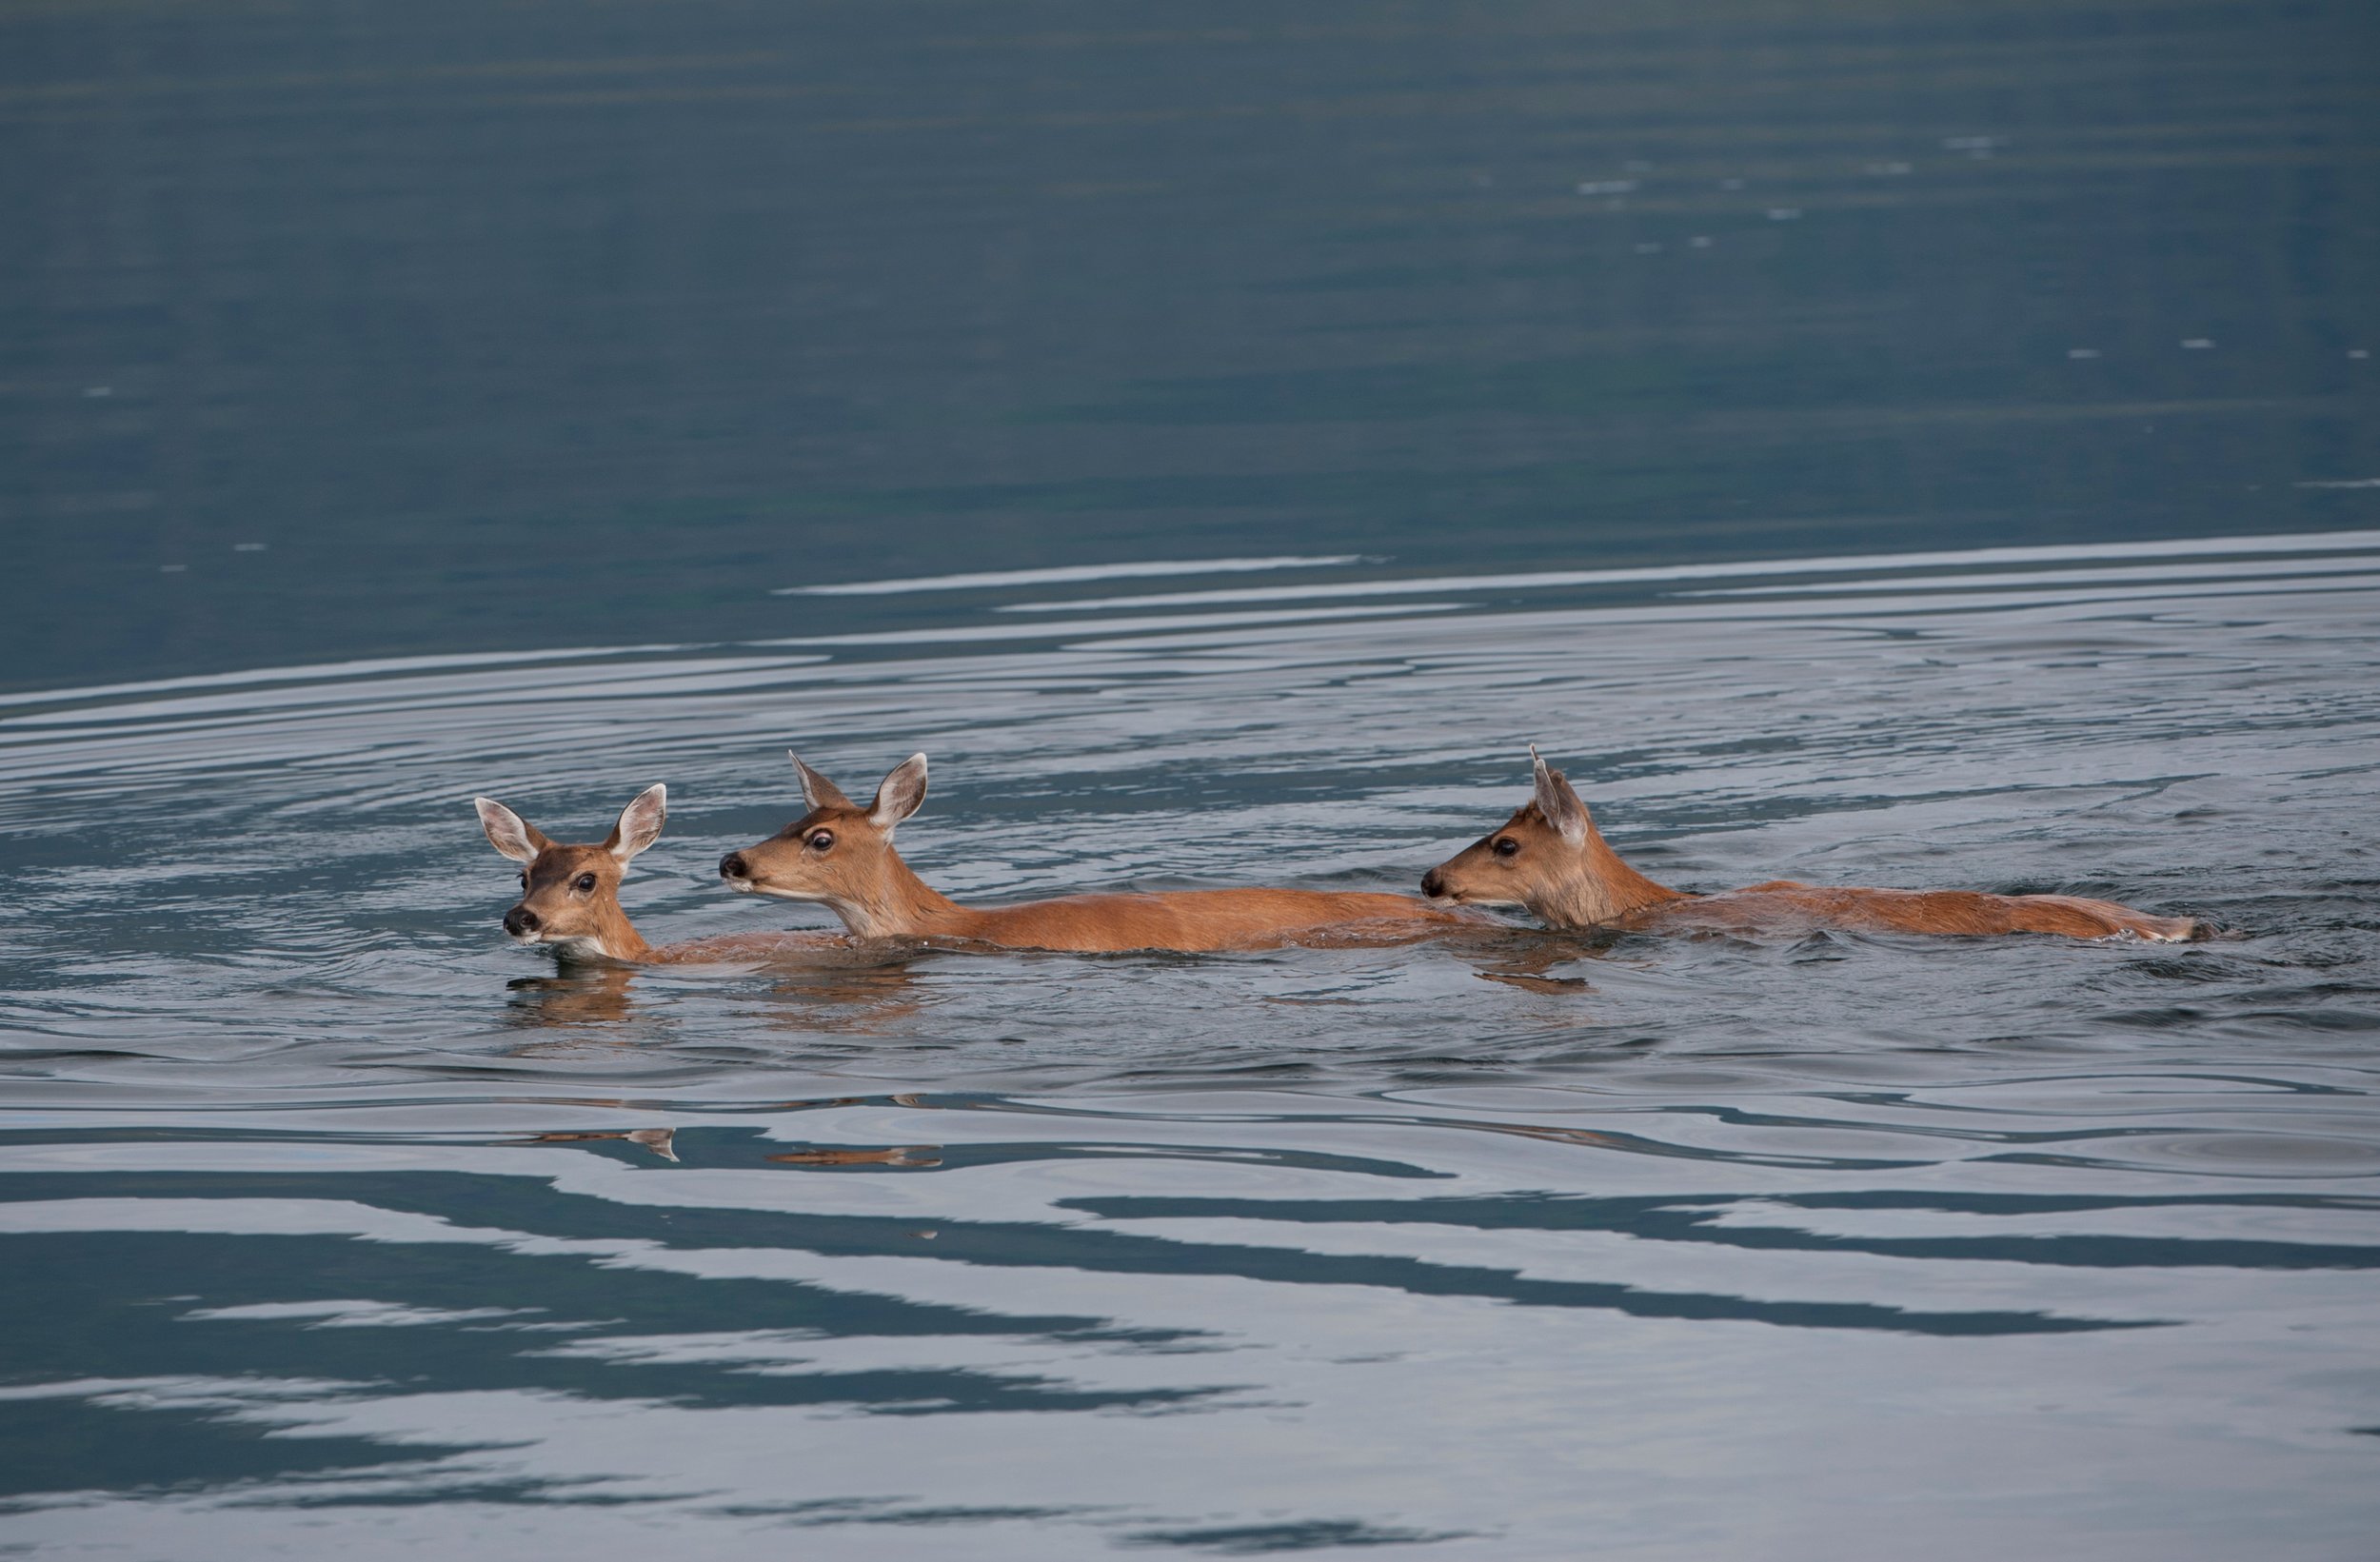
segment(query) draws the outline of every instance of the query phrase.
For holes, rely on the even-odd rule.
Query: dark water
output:
[[[2371,497],[2295,485],[2380,474],[2380,10],[2338,3],[1450,4],[723,3],[12,4],[0,9],[0,419],[2,683],[24,689],[360,656],[783,635],[870,619],[767,596],[778,586],[1048,564],[1290,553],[1386,555],[1400,573],[2368,525]]]
[[[1371,1549],[1435,1557],[2362,1559],[2380,1529],[2380,163],[2373,13],[2351,6],[1750,5],[1696,7],[0,7],[0,1552],[60,1555],[1038,1557]],[[1567,764],[1615,840],[1655,877],[1703,889],[1771,878],[2086,893],[2219,922],[2204,944],[1489,938],[1211,958],[943,955],[878,964],[565,973],[499,937],[512,880],[468,812],[483,792],[577,840],[662,780],[673,817],[625,898],[655,939],[821,923],[815,913],[720,894],[710,863],[797,812],[786,743],[855,789],[922,746],[935,791],[902,845],[939,887],[984,900],[1107,883],[1404,886],[1520,801],[1530,740]]]
[[[0,723],[10,874],[3,1206],[8,1532],[38,1552],[218,1557],[339,1534],[369,1555],[653,1544],[691,1555],[1042,1556],[1140,1547],[1230,1553],[1398,1543],[1449,1554],[1571,1555],[1582,1532],[1629,1556],[2357,1556],[2373,1532],[2380,943],[2372,796],[2380,763],[2380,534],[2229,557],[1749,578],[1647,606],[1497,608],[1450,580],[1430,611],[1180,630],[1160,610],[1029,650],[993,643],[614,653],[359,668],[41,702]],[[667,778],[676,814],[626,897],[657,937],[778,927],[803,914],[719,893],[710,863],[797,810],[782,738],[856,784],[916,744],[936,756],[937,793],[902,840],[930,880],[985,898],[1094,882],[1402,884],[1522,795],[1522,732],[1560,744],[1610,832],[1658,876],[1707,888],[1768,878],[2075,891],[2212,917],[2230,935],[2206,945],[1504,939],[1220,958],[945,956],[880,967],[562,975],[497,936],[512,873],[478,838],[465,795],[486,786],[559,833],[591,838],[637,785]]]

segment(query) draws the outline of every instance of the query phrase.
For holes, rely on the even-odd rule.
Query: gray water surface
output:
[[[0,1552],[67,1558],[1004,1558],[1368,1551],[1440,1558],[2369,1560],[2380,1531],[2380,911],[2379,11],[2363,0],[1090,3],[1086,0],[0,3]],[[934,790],[901,845],[938,887],[985,901],[1093,887],[1284,883],[1402,890],[1524,798],[1530,741],[1571,772],[1613,840],[1651,875],[1696,890],[1771,880],[2085,893],[2218,923],[2208,943],[1577,938],[1510,924],[1430,944],[1213,957],[889,954],[765,968],[565,971],[501,938],[515,878],[477,831],[475,793],[583,840],[657,781],[672,817],[625,897],[655,939],[825,924],[817,912],[723,895],[711,864],[798,811],[787,744],[856,791],[923,747]]]
[[[684,1555],[1049,1556],[1147,1547],[1225,1554],[1396,1544],[1424,1554],[1711,1556],[2353,1556],[2372,1532],[2380,919],[2373,915],[2380,536],[2241,543],[2231,555],[1736,576],[1628,607],[1509,606],[1449,580],[1425,612],[1219,627],[1051,629],[1052,643],[683,647],[351,667],[29,702],[0,723],[1,818],[12,849],[4,1135],[10,1532],[38,1551],[228,1556],[325,1532],[363,1556],[654,1543]],[[668,780],[674,817],[625,898],[654,938],[822,923],[818,912],[722,895],[710,864],[799,810],[784,741],[857,790],[915,745],[934,756],[935,791],[902,843],[933,883],[987,900],[1092,883],[1404,885],[1525,795],[1525,734],[1564,759],[1614,840],[1656,877],[1705,889],[1768,878],[2088,893],[2213,919],[2224,936],[2194,946],[1821,936],[1778,942],[1496,935],[1418,946],[1200,958],[938,954],[876,965],[565,973],[500,938],[513,870],[480,840],[466,796],[486,789],[557,834],[592,840],[639,785]]]
[[[1497,1],[1218,0],[1116,7],[1088,0],[608,0],[16,4],[0,14],[0,686],[26,690],[360,657],[866,631],[881,602],[787,602],[772,588],[955,572],[1236,556],[1370,554],[1405,575],[2372,525],[2370,495],[2314,485],[2380,476],[2380,10],[2364,0]]]

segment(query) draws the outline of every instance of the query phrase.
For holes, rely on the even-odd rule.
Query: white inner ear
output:
[[[1541,810],[1551,815],[1552,777],[1550,768],[1532,743],[1529,750],[1532,760],[1534,796]]]
[[[532,861],[538,853],[528,839],[527,826],[517,815],[504,805],[487,798],[478,798],[473,801],[485,832],[491,844],[506,858],[525,863]]]
[[[1541,759],[1535,761],[1535,777],[1533,800],[1545,819],[1558,827],[1562,809],[1560,800],[1550,770]]]
[[[1537,753],[1533,745],[1531,749],[1535,773],[1535,801],[1541,814],[1568,844],[1575,847],[1584,843],[1586,825],[1583,807]]]
[[[661,833],[666,819],[665,784],[657,783],[641,794],[624,810],[615,827],[616,843],[611,847],[611,855],[624,865],[651,845]]]
[[[868,817],[870,822],[889,838],[898,824],[915,813],[924,800],[927,781],[927,758],[922,752],[913,755],[888,774],[880,788]]]
[[[826,806],[831,800],[823,788],[825,779],[806,765],[793,750],[788,750],[788,756],[796,768],[804,802],[812,810]]]

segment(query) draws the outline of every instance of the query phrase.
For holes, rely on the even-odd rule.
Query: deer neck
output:
[[[836,899],[828,903],[855,938],[926,937],[937,934],[965,936],[979,916],[927,886],[889,846],[876,883],[865,896]]]
[[[1548,922],[1563,927],[1584,927],[1612,922],[1644,906],[1685,898],[1683,893],[1656,882],[1628,865],[1590,823],[1573,869],[1563,880],[1546,891],[1528,908]]]
[[[586,953],[627,963],[645,963],[654,958],[654,949],[641,935],[617,901],[600,907],[597,930],[592,934],[566,942],[562,947],[565,956]]]

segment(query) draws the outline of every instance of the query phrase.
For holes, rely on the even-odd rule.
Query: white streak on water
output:
[[[77,1253],[100,1324],[27,1298],[39,1375],[0,1400],[152,1438],[154,1467],[263,1431],[253,1471],[161,1488],[104,1471],[17,1505],[10,1532],[33,1548],[255,1555],[338,1499],[371,1515],[343,1556],[468,1555],[533,1512],[538,1554],[653,1532],[687,1556],[806,1555],[998,1558],[1083,1553],[1202,1514],[1376,1517],[1383,1532],[1465,1533],[1447,1554],[1570,1555],[1577,1535],[1707,1511],[1714,1478],[1823,1532],[1883,1489],[1935,1493],[1869,1551],[1902,1556],[1955,1532],[1978,1554],[2326,1557],[2367,1524],[2373,1255],[2375,946],[2370,910],[2380,714],[2370,556],[2282,570],[2244,554],[2236,579],[2069,571],[1980,590],[1901,575],[1904,596],[1144,618],[1100,643],[1078,622],[1024,625],[1034,643],[927,643],[830,660],[712,649],[135,693],[0,724],[7,990],[1,993],[0,1255],[48,1282]],[[1527,738],[1562,757],[1618,845],[1666,880],[1704,889],[1782,875],[1838,882],[2065,886],[2212,915],[2234,936],[2180,949],[2013,939],[1546,940],[1199,959],[944,956],[877,971],[637,973],[609,991],[504,944],[494,919],[516,891],[462,801],[472,784],[520,781],[540,821],[601,831],[633,784],[667,778],[677,815],[625,898],[659,937],[784,927],[800,914],[722,895],[709,864],[801,808],[781,749],[787,737],[851,786],[922,744],[937,755],[936,798],[902,842],[936,886],[984,900],[1122,883],[1274,881],[1399,888],[1526,797]],[[829,1169],[772,1161],[787,1148],[938,1145],[936,1167]],[[669,1127],[682,1164],[575,1137]],[[1482,982],[1491,960],[1535,953],[1553,984]],[[2271,1542],[2280,1508],[2318,1519],[2294,1550]],[[1767,1529],[1689,1551],[1754,1554]],[[104,1329],[140,1359],[80,1349]]]
[[[1023,584],[1060,583],[1136,577],[1187,576],[1336,566],[1361,562],[1362,555],[1330,555],[1140,562],[946,575],[772,588],[771,595],[861,596],[970,589]]]
[[[763,645],[896,645],[1032,640],[1275,623],[1412,613],[1455,612],[1462,603],[1399,603],[1368,607],[1328,608],[1291,611],[1183,615],[1076,622],[889,631],[814,637],[797,637],[750,643]]]
[[[1792,584],[1715,588],[1675,593],[1678,597],[1692,599],[1749,598],[1797,595],[1934,591],[2015,585],[2040,587],[2063,585],[2216,579],[2247,583],[2311,576],[2336,580],[2341,564],[2366,561],[2340,559],[2311,563],[2247,564],[2236,563],[2123,566],[2095,570],[2048,570],[1862,581],[1800,582]]]
[[[680,651],[693,648],[673,643],[615,646],[406,657],[290,665],[217,674],[0,695],[0,705],[18,705],[199,688],[236,688],[274,682],[384,676],[392,673],[510,665]]]
[[[2326,533],[1992,548],[1690,564],[1436,577],[1289,586],[1235,588],[1006,604],[999,611],[1037,613],[1475,591],[1528,590],[1731,578],[1754,578],[1906,570],[1972,565],[2130,559],[2246,557],[2297,553],[2349,552],[2380,546],[2380,530]]]

